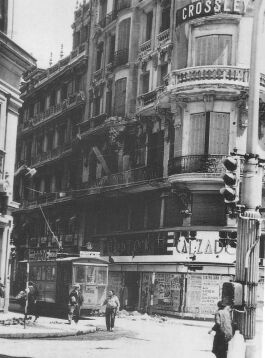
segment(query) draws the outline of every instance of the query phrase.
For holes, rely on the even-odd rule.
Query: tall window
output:
[[[115,35],[111,35],[109,39],[109,54],[108,63],[113,63],[114,59],[115,45]]]
[[[96,65],[96,70],[99,70],[101,68],[102,64],[103,47],[103,42],[101,42],[98,46],[97,50]]]
[[[161,17],[161,21],[160,32],[162,32],[168,29],[169,29],[170,25],[170,6],[167,7],[162,9]]]
[[[211,112],[204,113],[192,114],[190,118],[189,139],[189,155],[217,154],[227,154],[229,146],[229,137],[230,117],[229,113]]]
[[[149,72],[145,72],[142,76],[142,92],[143,94],[149,92],[149,86],[150,72],[148,71]]]
[[[231,65],[232,59],[232,35],[209,35],[207,36],[203,36],[195,38],[195,66],[216,65]]]
[[[115,94],[114,111],[115,115],[120,116],[124,116],[125,114],[125,110],[126,92],[127,78],[123,78],[118,80],[115,82]]]
[[[151,39],[152,31],[153,16],[153,12],[152,11],[148,13],[147,12],[146,19],[146,38],[145,40],[147,41]]]

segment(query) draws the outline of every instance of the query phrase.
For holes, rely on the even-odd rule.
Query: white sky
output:
[[[59,60],[61,46],[62,42],[64,46],[64,56],[68,55],[72,47],[72,30],[71,26],[73,22],[76,0],[15,0],[14,21],[14,25],[13,40],[36,58],[38,67],[45,68],[49,67],[50,52],[53,52],[53,65]]]

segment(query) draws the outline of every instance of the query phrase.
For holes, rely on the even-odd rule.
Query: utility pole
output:
[[[238,238],[236,258],[236,274],[235,281],[243,284],[244,290],[244,312],[235,311],[235,322],[246,340],[246,357],[254,357],[254,341],[256,326],[257,289],[259,276],[259,249],[260,227],[260,214],[257,208],[261,206],[262,196],[262,184],[263,168],[259,165],[258,150],[258,132],[259,110],[260,68],[260,51],[263,45],[261,40],[262,38],[265,4],[265,0],[255,0],[254,4],[255,8],[254,12],[252,36],[251,49],[250,75],[249,84],[248,121],[246,155],[243,169],[242,190],[241,203],[245,206],[245,210],[243,214],[239,216],[238,223]]]

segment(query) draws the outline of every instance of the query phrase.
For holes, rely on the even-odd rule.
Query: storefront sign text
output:
[[[178,26],[185,22],[201,17],[214,15],[222,13],[237,14],[242,14],[244,11],[244,2],[241,0],[201,0],[192,3],[182,8],[177,10],[176,15],[176,26]]]

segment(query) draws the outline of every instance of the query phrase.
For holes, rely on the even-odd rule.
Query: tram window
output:
[[[107,271],[106,267],[98,267],[98,276],[97,283],[100,284],[107,284]]]
[[[41,280],[45,280],[46,279],[45,275],[46,277],[46,267],[44,266],[42,266],[41,273]]]
[[[96,268],[92,266],[88,266],[87,269],[87,283],[91,283],[92,284],[96,283]]]
[[[78,283],[84,283],[85,281],[85,268],[87,267],[83,266],[75,266],[75,282]]]
[[[49,265],[46,269],[46,280],[51,280],[52,267],[50,266]]]
[[[41,266],[36,266],[36,280],[39,280],[37,281],[41,280]]]
[[[51,280],[54,281],[56,280],[56,268],[57,267],[53,266],[51,272]]]

